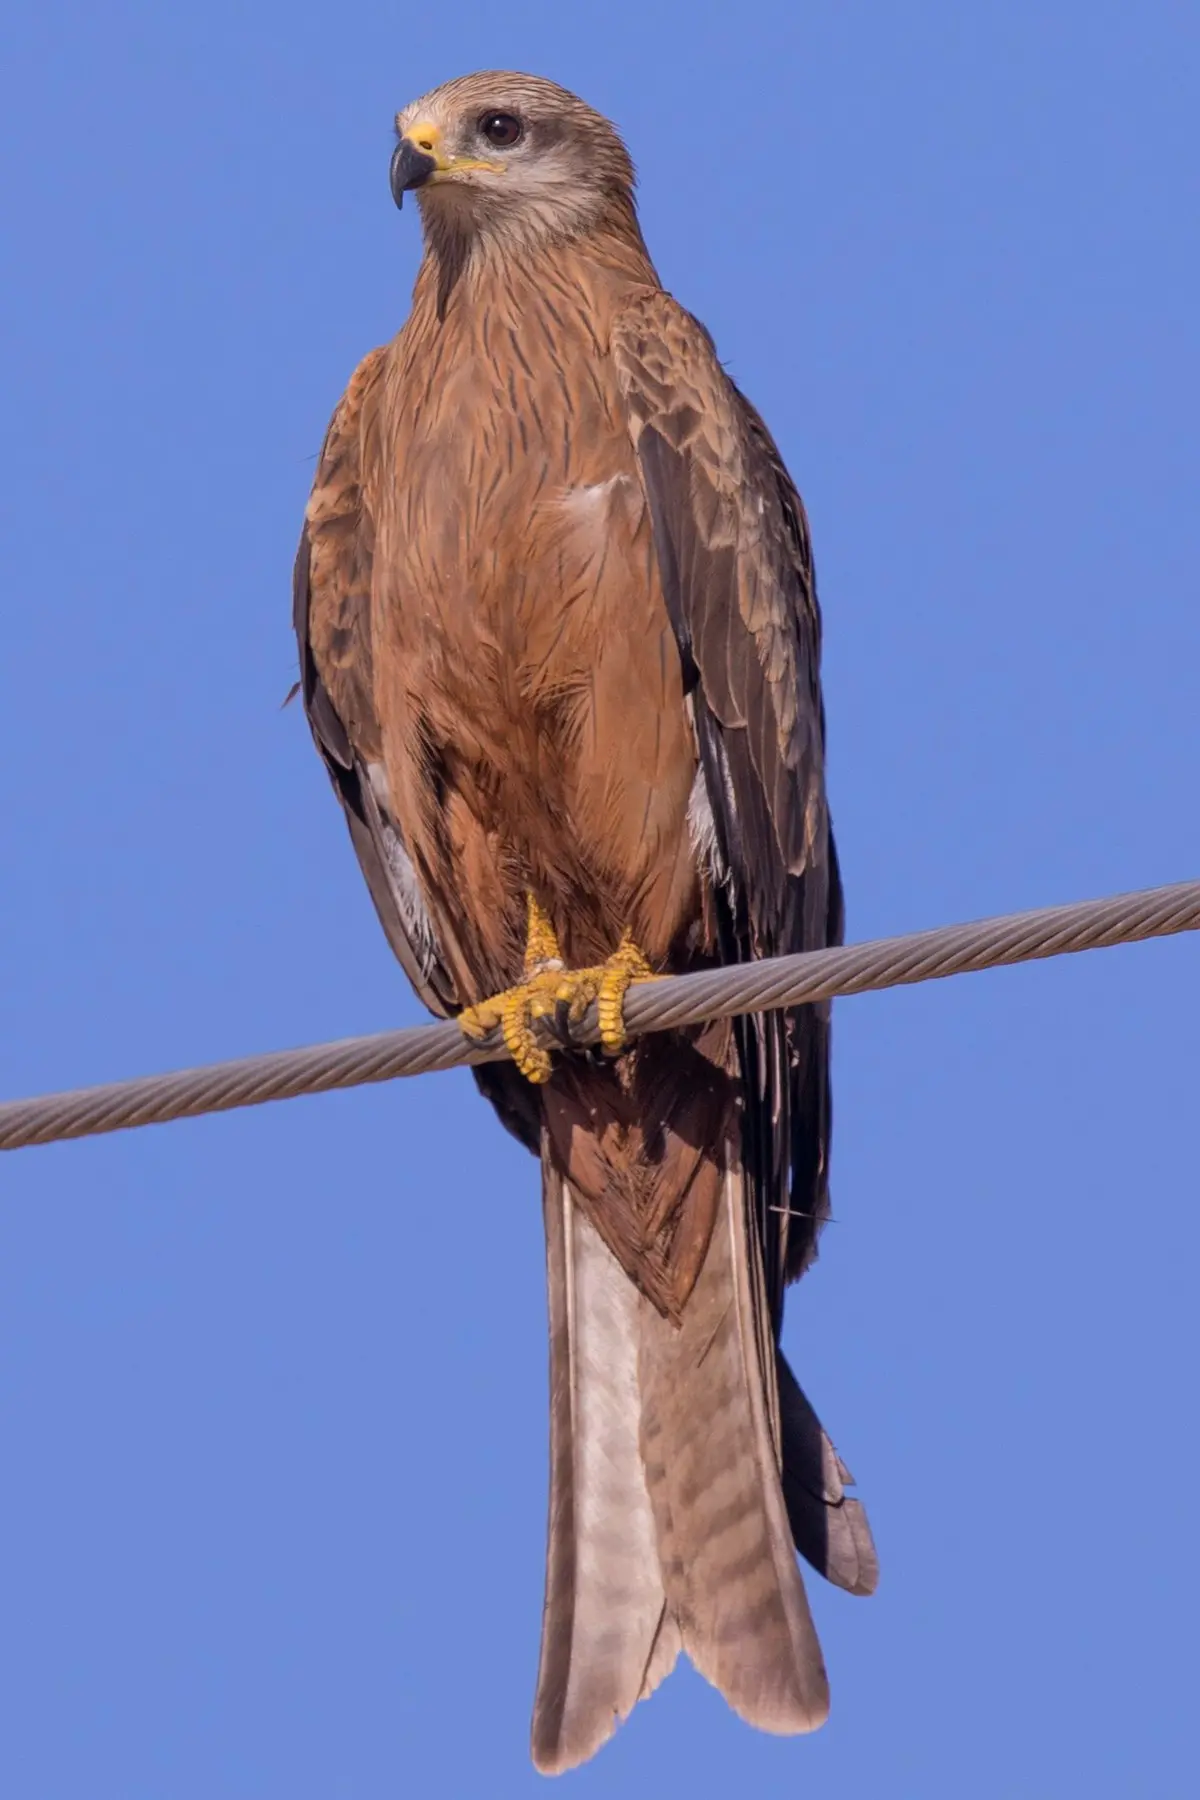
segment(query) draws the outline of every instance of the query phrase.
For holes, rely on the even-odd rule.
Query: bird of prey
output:
[[[295,569],[295,613],[306,711],[387,938],[423,1003],[476,1038],[502,1032],[513,1060],[479,1067],[478,1086],[541,1165],[549,1289],[551,1473],[546,1591],[531,1748],[538,1768],[555,1772],[587,1759],[684,1653],[742,1717],[769,1732],[806,1732],[826,1718],[828,1683],[794,1551],[849,1592],[872,1591],[877,1560],[850,1478],[778,1347],[785,1285],[810,1263],[829,1200],[829,1008],[815,1005],[625,1042],[622,1007],[630,980],[840,943],[843,904],[825,791],[819,619],[805,511],[764,422],[724,372],[707,331],[662,288],[637,223],[630,157],[613,125],[572,94],[541,78],[490,71],[450,81],[400,112],[390,180],[396,204],[415,191],[425,246],[407,323],[356,368],[325,436]],[[597,1000],[602,1048],[546,1048]]]

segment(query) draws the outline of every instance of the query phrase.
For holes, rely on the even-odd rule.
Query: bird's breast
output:
[[[377,497],[372,629],[389,764],[419,759],[437,774],[421,790],[427,808],[435,785],[460,837],[476,824],[489,843],[500,844],[507,885],[561,880],[576,896],[602,880],[612,888],[610,917],[646,902],[657,917],[645,926],[649,949],[669,942],[692,882],[686,820],[696,766],[676,647],[661,589],[649,513],[614,373],[591,333],[536,330],[500,314],[429,353],[428,367],[410,369],[395,391],[383,490]],[[432,831],[429,817],[405,830]]]
[[[651,620],[666,621],[654,565],[645,500],[615,374],[595,335],[558,305],[554,322],[538,315],[510,316],[504,306],[435,337],[424,356],[410,356],[396,391],[382,502],[384,609],[418,661],[439,663],[445,680],[468,666],[476,696],[491,685],[500,704],[512,683],[531,692],[571,681],[592,662],[597,639],[644,631]]]

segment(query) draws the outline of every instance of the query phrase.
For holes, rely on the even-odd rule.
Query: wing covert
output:
[[[445,1016],[459,1005],[451,979],[440,958],[433,930],[402,835],[390,813],[380,725],[374,696],[370,611],[374,533],[362,481],[363,443],[369,428],[386,349],[372,351],[356,369],[325,436],[294,569],[293,618],[298,644],[304,707],[315,742],[344,811],[354,847],[385,934],[420,999],[432,1011]]]
[[[715,840],[714,883],[722,961],[738,961],[841,942],[843,901],[825,793],[824,722],[820,686],[821,629],[805,512],[766,425],[725,374],[705,329],[662,290],[645,289],[622,310],[611,341],[650,510],[663,590],[679,648]],[[738,1041],[748,1098],[745,1155],[753,1176],[768,1290],[778,1319],[784,1283],[807,1266],[827,1204],[829,1120],[828,1007],[804,1007],[787,1014],[760,1015],[739,1026]]]

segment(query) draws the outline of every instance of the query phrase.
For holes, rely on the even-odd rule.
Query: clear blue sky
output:
[[[132,4],[27,3],[4,25],[3,570],[0,1092],[12,1096],[416,1021],[418,1011],[386,949],[298,708],[279,710],[293,675],[288,574],[324,422],[357,358],[402,323],[418,252],[416,213],[396,214],[386,190],[392,112],[411,96],[471,67],[522,66],[571,84],[621,123],[640,167],[645,228],[666,283],[709,324],[734,375],[767,414],[811,509],[825,616],[833,794],[855,938],[1198,875],[1198,22],[1182,4],[651,4]],[[324,1800],[534,1795],[526,1747],[541,1603],[547,1432],[538,1174],[458,1074],[9,1157],[0,1168],[0,1791],[14,1800]],[[570,1785],[580,1796],[829,1794],[868,1800],[1182,1796],[1195,1791],[1198,942],[1180,939],[840,1004],[836,1030],[835,1216],[818,1269],[792,1295],[786,1341],[867,1498],[883,1559],[879,1595],[857,1601],[813,1583],[835,1708],[815,1739],[756,1737],[683,1670]]]

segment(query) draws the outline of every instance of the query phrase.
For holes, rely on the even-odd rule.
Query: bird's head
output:
[[[532,249],[541,241],[572,238],[591,229],[607,212],[632,213],[633,167],[614,125],[573,94],[546,79],[510,72],[481,72],[453,80],[410,104],[396,118],[398,143],[391,162],[391,189],[398,206],[406,192],[416,190],[427,236],[434,243],[452,238],[462,245],[485,239],[511,250]]]

